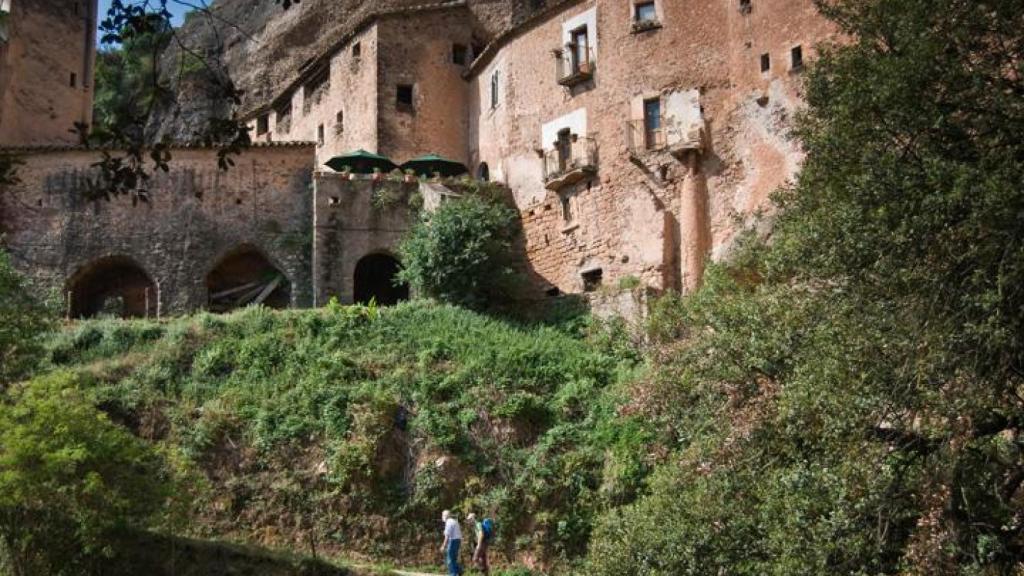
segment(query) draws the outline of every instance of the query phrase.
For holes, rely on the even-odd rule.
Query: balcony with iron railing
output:
[[[655,152],[666,151],[674,155],[678,155],[691,150],[698,150],[702,149],[703,130],[696,126],[685,128],[669,118],[665,118],[663,124],[657,128],[650,127],[645,119],[633,120],[625,122],[628,150],[634,158]]]
[[[556,191],[587,178],[597,172],[597,149],[596,142],[592,137],[574,136],[571,139],[543,153],[544,165],[544,179],[546,188]]]
[[[596,67],[593,48],[588,46],[580,46],[573,44],[568,44],[563,48],[553,51],[556,61],[556,80],[558,84],[569,87],[588,81],[593,78]]]

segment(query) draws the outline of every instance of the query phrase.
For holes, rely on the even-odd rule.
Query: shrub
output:
[[[402,243],[399,250],[404,267],[399,277],[418,293],[452,303],[476,307],[486,304],[489,299],[507,292],[512,278],[512,242],[517,232],[518,220],[516,212],[504,204],[470,195],[445,202],[433,213],[425,213]]]
[[[87,566],[114,552],[107,542],[115,531],[147,525],[163,509],[172,493],[167,466],[154,450],[100,413],[86,398],[74,377],[65,372],[57,372],[12,389],[8,399],[0,404],[0,538],[5,561],[16,574],[84,574]]]
[[[30,286],[12,267],[6,252],[0,249],[0,391],[4,385],[27,375],[38,363],[44,353],[44,336],[52,328],[54,321],[53,315],[41,301],[35,297]]]

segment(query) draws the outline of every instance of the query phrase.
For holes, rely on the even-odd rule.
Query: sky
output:
[[[189,7],[177,3],[173,0],[168,0],[168,10],[173,14],[173,25],[178,26],[182,24],[184,14],[190,10]],[[98,23],[104,21],[112,0],[99,0]],[[195,2],[190,0],[186,0],[186,4],[201,4],[201,2]],[[159,4],[154,0],[150,0],[154,6]],[[97,34],[97,41],[101,40],[101,35]],[[143,0],[130,0],[133,2],[140,2]]]

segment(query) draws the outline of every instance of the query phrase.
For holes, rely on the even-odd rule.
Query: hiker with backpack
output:
[[[488,556],[488,549],[494,537],[494,523],[492,519],[486,518],[481,521],[477,520],[476,515],[472,513],[467,516],[467,520],[473,523],[476,540],[476,544],[473,555],[473,561],[476,566],[485,576],[489,576],[490,570]]]

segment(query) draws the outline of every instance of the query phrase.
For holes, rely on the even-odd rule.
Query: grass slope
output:
[[[575,323],[573,329],[514,324],[449,306],[414,302],[389,309],[332,306],[322,310],[277,312],[256,308],[225,316],[202,315],[163,322],[99,320],[74,324],[50,343],[51,370],[72,371],[108,415],[140,436],[183,456],[194,468],[198,504],[182,534],[226,539],[316,553],[361,553],[410,561],[435,561],[440,509],[479,510],[499,520],[499,551],[554,560],[582,553],[595,516],[604,505],[633,497],[642,476],[642,434],[614,409],[638,364],[616,333]]]

